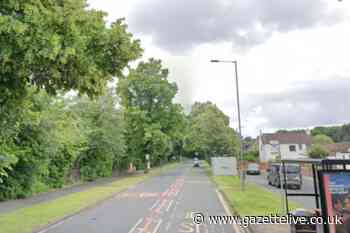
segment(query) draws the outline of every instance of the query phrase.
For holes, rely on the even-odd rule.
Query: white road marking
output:
[[[163,220],[161,219],[159,219],[159,221],[154,230],[152,233],[157,233]]]
[[[38,233],[45,233],[54,228],[58,227],[58,226],[63,224],[63,222],[64,224],[66,220],[69,220],[67,219],[65,220],[64,220],[52,225],[49,227],[41,231],[37,232]]]
[[[162,197],[168,196],[168,194],[170,190],[170,189],[169,187],[166,191],[161,194]]]
[[[157,199],[157,201],[152,205],[153,206],[149,209],[152,210],[159,204],[160,200],[161,199]]]
[[[174,201],[172,199],[169,203],[168,207],[167,208],[166,210],[168,213]]]
[[[232,214],[224,199],[221,194],[217,189],[216,191],[217,195],[219,199],[219,200],[224,208],[225,211],[228,216],[232,216]],[[235,224],[231,224],[235,232],[236,233],[241,233],[241,231],[240,227],[239,227]]]
[[[138,226],[139,225],[142,223],[143,219],[144,218],[140,218],[138,221],[128,233],[133,233]]]

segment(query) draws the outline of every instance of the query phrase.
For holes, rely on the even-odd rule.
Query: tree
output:
[[[76,114],[79,119],[81,129],[83,134],[85,134],[86,140],[84,143],[84,147],[79,155],[76,163],[80,171],[82,179],[87,180],[93,180],[99,177],[111,176],[114,169],[120,168],[125,158],[125,142],[123,133],[125,128],[123,119],[120,110],[116,108],[116,96],[110,91],[109,93],[92,101],[87,98],[80,98],[75,105],[71,106],[72,111]]]
[[[244,159],[247,161],[253,162],[257,162],[259,158],[259,151],[255,150],[253,150],[246,152],[244,155]]]
[[[323,134],[329,136],[335,142],[349,142],[350,140],[350,124],[346,124],[341,126],[321,127],[317,127],[312,130],[312,135],[315,136],[321,134]]]
[[[332,139],[328,136],[323,134],[319,134],[315,136],[313,136],[312,140],[313,144],[321,145],[325,145],[334,143]]]
[[[133,162],[143,163],[145,154],[150,154],[152,163],[157,163],[168,158],[173,153],[175,148],[179,150],[182,144],[182,135],[184,126],[184,118],[183,111],[181,106],[173,103],[173,100],[177,92],[177,87],[175,83],[170,83],[168,79],[168,70],[163,68],[160,60],[151,59],[147,62],[141,62],[136,69],[132,69],[127,77],[120,79],[117,90],[118,93],[121,98],[121,103],[124,109],[125,117],[127,128],[125,135],[127,142],[127,153]]]
[[[95,97],[103,93],[107,83],[115,76],[120,77],[127,64],[141,56],[142,51],[139,40],[133,40],[132,36],[127,30],[127,26],[121,18],[109,25],[106,24],[104,12],[91,9],[87,7],[86,0],[44,0],[20,1],[4,0],[0,2],[0,125],[3,132],[0,138],[0,150],[2,161],[0,168],[0,176],[6,175],[6,172],[17,160],[12,152],[13,144],[12,140],[21,129],[19,129],[21,112],[32,89],[27,87],[34,87],[39,90],[43,89],[52,96],[61,91],[77,90],[81,94],[86,94],[90,97]]]
[[[329,152],[321,145],[313,145],[309,152],[309,157],[312,158],[324,158],[328,156],[329,156]]]
[[[121,76],[123,70],[127,65],[129,61],[134,60],[140,56],[141,52],[139,41],[132,39],[132,35],[127,32],[127,27],[121,18],[107,27],[104,17],[107,13],[87,8],[86,0],[66,0],[54,1],[50,0],[44,1],[37,0],[29,1],[12,1],[6,0],[0,2],[0,45],[1,49],[0,56],[0,81],[1,105],[10,97],[16,98],[25,92],[25,87],[29,84],[44,89],[51,94],[55,94],[60,90],[66,90],[74,89],[93,97],[100,94],[108,81],[114,76]]]
[[[199,156],[208,160],[213,156],[234,156],[238,154],[239,148],[238,137],[234,130],[229,127],[229,118],[215,105],[209,102],[204,103],[195,103],[189,116],[189,126],[188,133],[186,137],[186,149],[187,153],[193,155],[199,152]]]
[[[11,139],[6,142],[7,147],[11,147],[11,154],[16,157],[16,163],[12,164],[10,168],[6,169],[6,175],[3,183],[0,187],[0,199],[19,198],[28,196],[40,189],[45,189],[44,179],[49,173],[48,167],[51,155],[55,153],[57,147],[52,136],[55,130],[54,123],[56,121],[48,117],[48,113],[55,104],[55,101],[45,93],[41,92],[37,93],[32,89],[29,89],[28,97],[23,101],[21,106],[23,109],[15,117],[17,120],[16,132],[12,135]]]

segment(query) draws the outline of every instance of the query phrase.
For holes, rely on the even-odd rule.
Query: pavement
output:
[[[80,192],[92,188],[99,186],[108,184],[126,176],[126,174],[122,174],[114,177],[102,178],[95,181],[74,185],[64,188],[44,193],[39,194],[29,198],[0,202],[0,214],[6,214],[19,209],[32,206],[38,204],[54,200],[70,194]],[[134,175],[139,175],[139,173],[135,173]]]
[[[273,186],[269,185],[268,184],[266,176],[266,173],[262,173],[261,175],[250,175],[246,176],[248,182],[254,183],[267,189],[276,193],[281,194],[281,190],[284,199],[284,190]],[[299,204],[305,208],[306,209],[312,209],[316,208],[315,199],[314,197],[293,197],[295,196],[287,198],[289,201],[293,201]],[[303,176],[303,184],[300,190],[296,190],[288,189],[289,194],[290,193],[314,193],[314,188],[313,181],[311,177]]]
[[[191,163],[187,163],[170,172],[166,172],[159,176],[151,178],[146,181],[135,186],[124,192],[120,193],[96,206],[85,210],[40,231],[40,233],[76,233],[80,232],[89,233],[184,233],[240,233],[234,230],[233,225],[211,225],[206,223],[199,225],[195,225],[192,218],[195,213],[201,213],[205,215],[227,215],[223,201],[219,197],[215,186],[210,180],[203,168],[193,168]]]

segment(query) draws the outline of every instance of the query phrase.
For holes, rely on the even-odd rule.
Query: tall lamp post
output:
[[[240,107],[239,85],[238,78],[238,68],[237,61],[235,60],[211,60],[212,63],[233,63],[235,67],[235,71],[236,91],[237,106],[238,116],[239,131],[240,143],[240,167],[240,176],[241,190],[244,191],[245,185],[245,175],[243,169],[243,144],[241,120]]]

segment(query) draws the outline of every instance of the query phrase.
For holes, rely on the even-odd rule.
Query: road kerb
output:
[[[232,216],[233,214],[229,206],[228,206],[226,201],[222,193],[217,189],[216,188],[216,193],[218,197],[220,202],[224,208],[225,212],[227,216]],[[233,229],[235,233],[243,233],[242,230],[243,230],[242,227],[236,224],[232,224]]]

